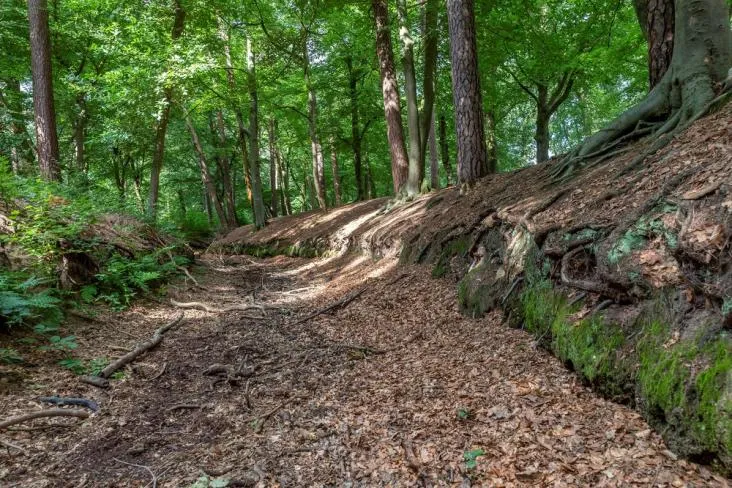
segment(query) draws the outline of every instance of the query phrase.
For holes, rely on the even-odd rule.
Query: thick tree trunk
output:
[[[413,197],[419,194],[422,180],[424,175],[423,160],[420,153],[421,149],[419,115],[417,97],[417,87],[414,63],[413,41],[409,28],[406,0],[397,0],[397,5],[399,24],[399,35],[403,45],[403,69],[405,80],[405,91],[407,103],[407,121],[409,141],[408,148],[408,176],[405,188],[407,196]]]
[[[338,163],[335,140],[335,136],[331,136],[329,140],[331,153],[331,165],[333,176],[334,196],[335,206],[340,206],[342,201],[342,195]]]
[[[250,145],[250,154],[249,161],[252,183],[252,193],[254,220],[255,226],[258,230],[265,226],[265,210],[263,198],[260,169],[259,133],[258,118],[258,98],[255,61],[251,38],[248,37],[246,42],[247,50],[247,72],[248,88],[250,100],[250,116],[249,123]]]
[[[434,130],[435,120],[434,113],[436,82],[435,77],[437,64],[438,46],[438,31],[437,26],[438,0],[426,0],[424,10],[424,60],[423,91],[424,107],[421,119],[420,135],[421,147],[420,153],[421,159],[421,167],[424,173],[426,158],[426,148],[428,141],[430,130],[434,134]]]
[[[279,198],[278,171],[276,148],[276,124],[274,118],[270,117],[268,127],[268,135],[270,163],[270,191],[271,195],[270,202],[270,210],[272,217],[276,217],[278,213]]]
[[[428,144],[430,156],[430,165],[431,187],[434,191],[440,188],[439,177],[439,169],[437,145],[435,130],[435,113],[432,111],[430,124],[428,134]]]
[[[648,47],[649,86],[651,90],[656,86],[670,66],[673,54],[674,32],[674,0],[635,0],[634,5],[640,26],[647,41]]]
[[[217,144],[218,156],[217,160],[223,192],[223,201],[225,212],[227,217],[226,224],[227,228],[234,228],[238,226],[238,219],[237,219],[231,161],[228,154],[226,131],[225,123],[222,110],[217,110],[216,117],[215,127],[212,127],[217,139]]]
[[[51,181],[60,181],[61,177],[59,162],[59,150],[54,103],[50,37],[48,19],[48,8],[46,0],[28,0],[28,9],[31,55],[31,63],[33,87],[33,97],[35,116],[36,142],[41,176],[45,179]]]
[[[302,45],[304,78],[308,95],[308,124],[311,146],[312,166],[313,182],[319,208],[325,210],[327,206],[325,191],[325,184],[324,165],[322,147],[318,133],[317,118],[317,99],[315,89],[312,82],[310,68],[309,54],[307,48],[307,36],[303,36],[303,47]]]
[[[445,171],[448,185],[450,185],[453,180],[453,173],[450,162],[450,158],[449,147],[447,139],[447,127],[445,115],[441,113],[439,120],[439,141],[442,164]]]
[[[163,105],[161,113],[157,123],[154,141],[154,148],[152,160],[148,205],[148,216],[155,220],[157,212],[157,204],[159,196],[159,190],[160,176],[164,159],[165,146],[165,142],[173,97],[173,88],[167,85],[164,89]],[[174,0],[174,24],[172,29],[171,36],[173,43],[177,41],[183,33],[186,13],[179,0]]]
[[[372,0],[376,30],[376,47],[379,63],[388,142],[390,147],[393,187],[395,194],[400,193],[407,180],[409,166],[403,132],[398,86],[394,64],[388,17],[388,0]]]
[[[451,53],[453,93],[457,138],[458,180],[462,184],[472,185],[478,178],[486,175],[488,171],[483,116],[482,100],[478,68],[473,0],[447,0]]]
[[[225,212],[217,194],[216,187],[210,172],[203,148],[190,116],[186,115],[186,125],[190,133],[193,146],[197,155],[202,178],[208,196],[214,207],[221,226],[227,228],[227,220]]]
[[[535,133],[534,137],[536,145],[536,164],[549,160],[549,144],[550,140],[549,127],[550,114],[546,111],[546,87],[542,85],[538,89],[539,97],[539,103],[537,103],[536,122]]]
[[[363,174],[362,169],[361,135],[359,127],[359,109],[357,87],[357,74],[353,66],[353,60],[351,56],[347,56],[345,60],[349,78],[349,87],[351,118],[351,147],[353,152],[354,162],[354,171],[357,193],[356,201],[362,201],[365,197],[365,191]]]

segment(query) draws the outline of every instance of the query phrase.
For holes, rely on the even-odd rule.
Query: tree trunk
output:
[[[227,153],[227,140],[225,123],[222,110],[218,110],[216,114],[216,122],[213,128],[217,138],[217,144],[218,156],[217,160],[219,169],[220,177],[223,189],[223,197],[224,207],[227,219],[226,222],[227,229],[235,228],[238,224],[233,182],[231,161]]]
[[[431,122],[429,127],[428,136],[430,159],[430,165],[431,187],[434,191],[440,189],[439,176],[439,169],[438,162],[437,145],[435,131],[435,114],[432,110],[431,117]]]
[[[388,142],[390,147],[393,187],[395,194],[399,194],[406,183],[408,175],[408,161],[402,126],[399,92],[394,64],[388,17],[388,0],[372,0],[376,30],[376,47],[379,63]]]
[[[271,194],[270,205],[270,209],[272,217],[276,217],[278,213],[279,195],[277,155],[276,152],[276,124],[274,118],[270,118],[269,121],[268,131],[269,137],[270,175],[270,190]]]
[[[414,43],[409,28],[406,0],[397,0],[397,7],[399,23],[399,35],[403,45],[403,68],[405,80],[405,91],[407,102],[407,115],[409,143],[408,148],[408,176],[405,188],[407,196],[413,197],[419,194],[422,180],[424,175],[423,159],[420,153],[421,149],[419,114],[417,103],[417,88],[414,61],[413,47]]]
[[[639,156],[638,164],[648,155],[662,147],[676,134],[708,111],[710,106],[718,95],[719,87],[726,86],[727,91],[731,85],[729,71],[732,60],[732,41],[729,20],[729,9],[724,0],[677,0],[675,5],[674,36],[674,45],[671,65],[663,77],[643,101],[626,111],[600,131],[587,138],[575,152],[553,171],[554,178],[562,178],[571,174],[575,166],[582,163],[585,159],[606,152],[615,146],[618,139],[632,133],[641,121],[657,126],[654,135],[656,139],[649,149]],[[665,121],[662,125],[658,125],[658,120]]]
[[[265,226],[265,211],[263,199],[260,169],[259,133],[258,120],[258,99],[255,61],[251,38],[247,37],[246,45],[247,47],[247,72],[248,88],[250,100],[250,116],[249,123],[250,145],[250,155],[249,160],[252,183],[252,191],[253,209],[255,226],[258,230]]]
[[[307,36],[303,35],[303,43],[302,48],[304,79],[308,95],[308,124],[311,146],[312,166],[313,182],[319,208],[325,210],[327,206],[325,191],[325,184],[324,165],[322,147],[319,137],[317,123],[317,99],[315,89],[312,82],[311,76],[309,55],[307,47]]]
[[[292,215],[292,208],[290,196],[290,173],[289,166],[282,156],[281,152],[278,147],[277,151],[278,161],[278,166],[281,173],[280,180],[283,184],[282,199],[282,207],[287,215]]]
[[[152,159],[148,205],[148,216],[155,220],[157,212],[157,204],[159,196],[159,190],[160,176],[164,159],[165,143],[173,96],[173,90],[172,86],[167,85],[164,89],[163,106],[157,124],[155,134],[153,155]],[[186,13],[179,0],[174,0],[174,23],[171,34],[173,44],[179,39],[183,32]]]
[[[551,115],[547,110],[547,88],[543,85],[538,85],[538,100],[537,104],[535,133],[534,137],[536,144],[536,164],[549,160],[549,143],[550,139],[549,130],[549,120]]]
[[[86,93],[80,92],[76,98],[76,104],[78,112],[74,120],[73,125],[74,153],[75,165],[78,172],[86,172],[85,149],[85,137],[88,118],[86,102]]]
[[[436,83],[435,76],[437,64],[438,48],[438,33],[437,24],[438,0],[426,0],[424,11],[424,62],[423,91],[424,107],[421,122],[420,136],[421,146],[420,154],[421,160],[421,167],[424,173],[426,158],[426,150],[430,131],[434,140],[435,121],[434,112]],[[437,157],[435,152],[434,157]]]
[[[473,0],[447,0],[451,53],[453,94],[457,139],[458,183],[471,185],[479,178],[485,176],[488,171],[483,116],[483,110],[478,67]]]
[[[335,138],[334,136],[331,136],[329,142],[330,142],[331,156],[331,164],[333,176],[334,194],[335,206],[340,206],[342,201],[342,196],[338,162],[336,149]]]
[[[640,26],[647,41],[648,49],[649,88],[653,89],[661,79],[671,64],[673,52],[674,34],[674,0],[635,0],[634,5]]]
[[[41,177],[50,181],[60,181],[61,177],[59,162],[59,150],[54,103],[50,37],[49,32],[47,0],[28,0],[28,10],[30,37],[32,77],[33,87],[33,97],[35,116],[36,140]]]
[[[354,160],[354,172],[356,184],[357,196],[357,201],[365,200],[365,188],[362,167],[361,136],[359,125],[359,107],[357,95],[357,74],[353,67],[353,60],[351,56],[347,56],[345,60],[349,78],[349,87],[351,118],[351,144]]]
[[[210,200],[213,204],[215,210],[221,226],[226,227],[227,223],[226,215],[223,207],[219,199],[213,179],[211,175],[201,143],[190,116],[186,114],[186,125],[190,133],[194,149],[198,157],[199,166],[206,191]]]
[[[448,185],[449,186],[453,180],[453,172],[451,168],[450,160],[449,147],[447,139],[447,127],[445,115],[441,113],[439,121],[439,135],[440,151],[443,167],[445,171]]]

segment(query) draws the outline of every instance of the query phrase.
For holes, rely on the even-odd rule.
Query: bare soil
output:
[[[727,486],[727,481],[703,467],[675,457],[636,412],[598,397],[523,331],[504,327],[496,314],[473,320],[459,314],[454,281],[432,278],[426,266],[397,267],[394,259],[373,260],[359,254],[327,259],[273,258],[258,260],[240,256],[205,256],[196,275],[203,289],[188,282],[170,286],[169,295],[179,301],[197,301],[218,307],[253,302],[266,306],[266,319],[245,318],[246,312],[215,314],[186,309],[184,322],[166,334],[161,345],[132,364],[106,391],[80,383],[75,375],[56,366],[57,356],[35,356],[32,366],[1,367],[2,376],[16,380],[4,383],[2,418],[42,409],[35,397],[44,395],[79,396],[96,400],[102,408],[88,419],[39,419],[0,432],[0,440],[17,447],[0,447],[0,485],[10,487],[189,486],[203,476],[228,479],[230,486],[718,486]],[[81,345],[77,358],[114,357],[133,347],[179,312],[165,301],[142,303],[125,312],[92,322],[69,323],[67,332],[76,334]],[[354,300],[302,323],[297,321],[359,291]],[[229,375],[205,375],[212,365],[229,366]]]

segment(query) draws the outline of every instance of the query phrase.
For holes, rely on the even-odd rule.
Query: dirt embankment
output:
[[[476,316],[499,307],[508,321],[533,333],[540,344],[551,350],[588,383],[612,399],[635,406],[661,433],[674,451],[697,461],[711,463],[728,475],[732,470],[732,245],[732,106],[712,116],[699,121],[662,150],[647,159],[641,168],[628,168],[629,161],[650,142],[645,140],[603,163],[586,169],[570,181],[555,183],[549,178],[552,163],[484,179],[464,197],[453,187],[392,207],[386,199],[361,203],[329,211],[277,219],[259,233],[245,226],[213,244],[213,249],[262,255],[283,254],[308,256],[349,251],[365,252],[375,257],[399,254],[403,263],[433,263],[433,275],[451,278],[458,284],[462,312]]]

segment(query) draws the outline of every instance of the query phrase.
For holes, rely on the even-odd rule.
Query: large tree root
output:
[[[81,381],[95,386],[102,387],[108,386],[108,379],[117,371],[133,361],[139,356],[157,346],[163,340],[163,334],[180,323],[184,317],[184,313],[180,313],[175,319],[156,330],[151,339],[140,344],[133,350],[129,352],[107,366],[96,376],[85,376],[81,378]]]
[[[0,429],[4,429],[13,425],[19,424],[33,419],[51,417],[68,417],[87,418],[91,415],[86,410],[76,409],[50,409],[42,410],[10,418],[4,421],[0,422]]]
[[[334,309],[344,307],[367,290],[365,286],[359,290],[350,294],[343,298],[296,321],[288,325],[288,328],[307,322],[312,319],[318,316],[328,312]]]

